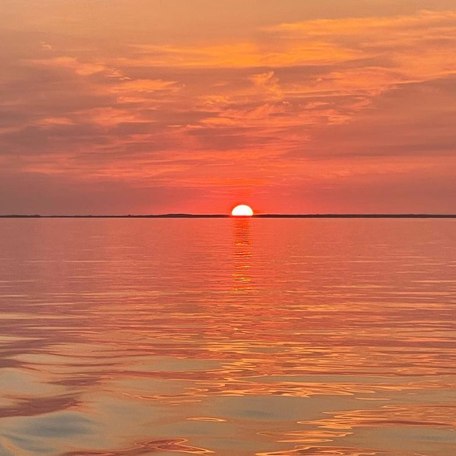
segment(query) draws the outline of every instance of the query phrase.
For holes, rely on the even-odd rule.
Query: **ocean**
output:
[[[252,455],[265,456],[455,456],[456,443],[456,220],[382,219],[4,219],[0,220],[0,456],[129,456],[182,454],[236,456]]]

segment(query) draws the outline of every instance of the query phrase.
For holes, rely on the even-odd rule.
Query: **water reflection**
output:
[[[0,234],[0,456],[20,456],[188,454],[246,455],[453,456],[455,420],[455,379],[456,231],[449,221],[332,221],[230,219],[222,220],[66,220],[2,221]]]
[[[252,289],[252,277],[251,273],[252,263],[251,225],[252,220],[248,217],[232,218],[233,228],[233,261],[234,269],[233,273],[234,289],[238,291],[247,291]]]

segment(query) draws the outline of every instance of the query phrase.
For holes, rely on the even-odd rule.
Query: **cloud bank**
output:
[[[15,27],[5,22],[0,29],[2,69],[0,76],[0,213],[80,213],[159,212],[226,212],[233,202],[247,198],[252,205],[265,212],[386,211],[454,212],[455,185],[456,65],[456,9],[412,9],[399,15],[380,4],[362,16],[349,3],[342,17],[311,17],[300,10],[299,1],[287,3],[291,14],[278,23],[273,12],[260,24],[249,20],[247,5],[231,22],[232,28],[222,32],[214,31],[210,13],[198,33],[188,34],[178,28],[178,19],[160,34],[153,31],[166,11],[152,15],[153,2],[111,2],[112,21],[99,30],[86,29],[83,2],[76,2],[80,8],[65,20],[54,2],[44,2],[41,7],[34,6],[37,20]],[[125,26],[144,11],[148,14],[150,33]],[[5,8],[25,15],[26,5],[16,1]],[[116,39],[116,23],[124,26]],[[170,9],[180,5],[170,1]]]

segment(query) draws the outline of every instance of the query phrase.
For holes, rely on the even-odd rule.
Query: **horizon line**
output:
[[[227,214],[202,214],[180,213],[167,213],[163,214],[110,214],[106,215],[96,214],[83,214],[79,215],[75,214],[70,215],[58,214],[8,214],[0,215],[0,218],[456,218],[456,214],[428,213],[301,213],[289,214],[271,213],[257,214],[247,217],[238,217]]]

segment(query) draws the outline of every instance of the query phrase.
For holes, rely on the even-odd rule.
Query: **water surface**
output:
[[[284,456],[306,455],[347,456],[454,456],[456,444],[455,344],[456,274],[456,220],[157,219],[34,219],[16,220],[0,219],[0,456],[125,456],[193,454]]]

